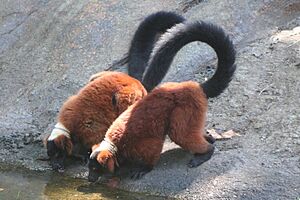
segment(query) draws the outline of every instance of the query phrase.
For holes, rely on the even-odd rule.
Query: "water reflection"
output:
[[[135,200],[142,199],[161,200],[167,198],[146,195],[144,194],[130,193],[120,190],[109,188],[105,186],[97,184],[90,184],[85,180],[72,178],[56,174],[42,173],[38,173],[17,171],[9,171],[5,170],[0,172],[0,199],[20,199],[24,200],[39,199],[54,199],[52,200],[69,199],[91,200],[98,199],[108,200],[117,199]]]

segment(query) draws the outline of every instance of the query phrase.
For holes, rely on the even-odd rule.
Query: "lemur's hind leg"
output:
[[[204,136],[199,132],[189,133],[175,133],[173,132],[170,136],[171,140],[173,141],[184,149],[194,153],[194,156],[190,161],[188,165],[190,167],[196,167],[200,165],[210,159],[214,152],[214,146],[206,140]],[[181,138],[175,136],[173,136],[177,134],[177,135],[181,134],[186,136]]]
[[[194,153],[194,158],[191,159],[188,165],[190,167],[196,167],[200,165],[206,161],[210,159],[214,151],[214,147],[211,143],[213,142],[212,138],[205,133],[203,124],[205,118],[201,116],[187,116],[196,111],[186,112],[186,108],[177,108],[173,111],[170,123],[170,130],[169,135],[170,139],[180,146],[184,149]]]
[[[195,153],[193,158],[189,161],[188,166],[192,168],[195,167],[196,167],[209,160],[212,156],[214,152],[214,146],[211,144],[209,144],[207,148],[207,151],[204,153]]]
[[[152,170],[154,165],[158,162],[162,149],[164,140],[162,137],[161,139],[155,138],[145,138],[141,140],[140,140],[136,146],[131,151],[131,155],[134,155],[133,158],[134,167],[132,168],[131,173],[130,175],[132,179],[138,179],[140,178]]]

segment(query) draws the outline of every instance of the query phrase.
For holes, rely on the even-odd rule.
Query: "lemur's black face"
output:
[[[58,148],[54,142],[55,141],[47,141],[47,153],[50,159],[50,164],[53,170],[60,172],[64,172],[63,171],[65,167],[64,164],[65,158],[66,160],[67,152],[65,150]]]
[[[101,174],[103,174],[105,171],[104,167],[100,164],[98,162],[96,159],[97,158],[92,158],[94,159],[89,159],[88,164],[88,181],[91,182],[96,182]]]

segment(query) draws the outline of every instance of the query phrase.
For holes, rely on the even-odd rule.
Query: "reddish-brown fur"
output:
[[[84,87],[75,95],[70,97],[63,105],[58,116],[58,121],[64,125],[70,132],[72,140],[81,144],[85,148],[89,149],[96,143],[100,142],[104,137],[107,130],[115,119],[129,106],[141,99],[147,94],[147,92],[139,81],[121,72],[101,72],[93,76],[90,83],[89,83]],[[65,150],[69,153],[72,152],[72,145],[69,145],[70,140],[62,135],[54,140],[55,144],[60,148]],[[69,141],[69,142],[59,141],[64,138]],[[115,100],[116,105],[113,104],[113,97]]]
[[[137,161],[142,160],[145,165],[152,167],[158,162],[165,137],[168,134],[172,141],[179,145],[184,149],[196,154],[204,154],[211,150],[212,146],[206,139],[205,127],[205,123],[207,108],[207,99],[200,85],[195,82],[189,81],[180,83],[166,83],[155,89],[143,99],[131,106],[116,119],[106,133],[106,137],[114,143],[118,149],[117,155],[128,160]],[[105,165],[114,160],[113,155],[109,152],[105,150],[100,152],[96,158],[100,164]],[[112,166],[109,171],[113,171]]]
[[[68,138],[62,135],[60,136],[58,136],[54,141],[55,145],[59,148],[61,149],[65,149],[67,154],[70,155],[72,154],[73,146],[72,141]]]

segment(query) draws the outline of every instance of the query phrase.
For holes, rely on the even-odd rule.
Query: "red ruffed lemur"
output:
[[[146,97],[132,105],[115,120],[106,133],[104,140],[99,144],[93,146],[89,162],[89,174],[88,179],[92,182],[96,181],[103,171],[107,168],[110,172],[114,172],[115,168],[127,161],[134,165],[131,178],[139,178],[153,169],[160,157],[163,145],[166,135],[174,142],[186,150],[190,151],[194,156],[188,163],[188,167],[196,167],[210,159],[214,151],[213,141],[215,140],[205,132],[205,124],[208,101],[207,99],[220,95],[228,85],[232,78],[236,68],[235,61],[235,50],[232,42],[222,29],[218,26],[200,21],[192,23],[182,23],[173,27],[159,39],[155,46],[149,61],[148,69],[142,83],[149,91],[152,90]],[[192,81],[188,81],[179,83],[172,82],[163,84],[157,88],[153,89],[161,80],[171,64],[176,53],[184,46],[192,41],[200,41],[206,43],[214,49],[217,55],[218,61],[217,69],[212,78],[201,84]]]
[[[75,95],[70,97],[63,105],[58,115],[57,123],[50,135],[45,138],[47,153],[50,159],[50,164],[54,170],[63,171],[66,157],[72,155],[79,153],[84,156],[87,155],[93,145],[102,141],[107,130],[115,119],[128,107],[145,96],[147,92],[139,80],[141,80],[149,59],[152,50],[158,34],[164,33],[168,29],[175,25],[184,21],[184,18],[174,13],[161,11],[150,15],[143,20],[135,33],[131,43],[128,55],[128,71],[129,75],[119,72],[102,72],[92,76],[89,83],[85,86]],[[82,152],[75,152],[75,147]],[[160,81],[157,79],[157,85]],[[159,75],[162,77],[165,75]]]

